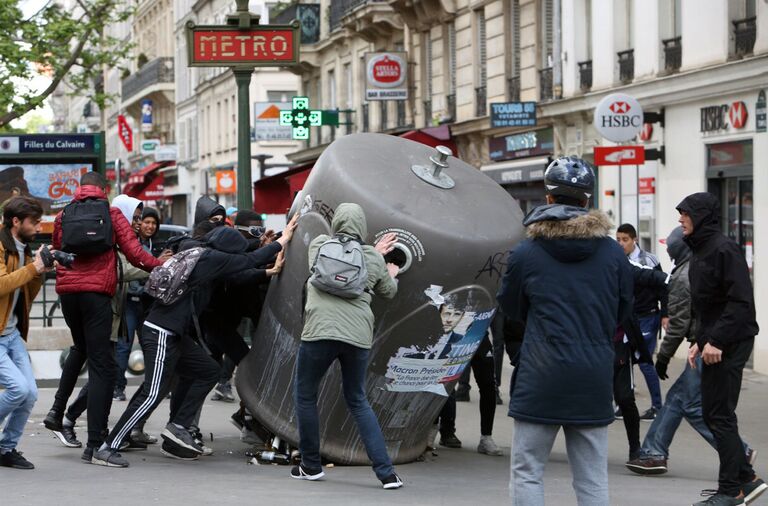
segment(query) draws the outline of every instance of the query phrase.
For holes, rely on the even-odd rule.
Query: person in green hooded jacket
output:
[[[364,261],[367,272],[366,290],[357,298],[347,299],[323,291],[308,283],[304,325],[297,361],[294,393],[300,441],[301,463],[291,470],[292,478],[316,481],[324,476],[321,465],[319,420],[317,406],[318,387],[323,377],[334,361],[339,360],[341,366],[344,397],[350,412],[354,418],[369,457],[373,463],[373,469],[385,489],[400,488],[403,483],[395,471],[387,451],[381,428],[365,394],[365,378],[373,336],[374,316],[370,306],[373,294],[389,299],[393,298],[397,291],[396,277],[400,268],[385,261],[383,255],[392,250],[395,240],[394,234],[387,234],[374,246],[363,244]],[[363,243],[367,236],[366,218],[362,208],[358,204],[342,203],[336,209],[332,222],[332,234],[352,237]],[[331,237],[322,234],[310,242],[308,256],[310,268],[314,265],[320,246]]]

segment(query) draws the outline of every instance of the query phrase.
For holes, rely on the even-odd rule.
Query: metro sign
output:
[[[645,163],[645,150],[643,146],[612,146],[604,147],[598,146],[594,148],[594,162],[596,166],[615,165],[641,165]]]
[[[225,25],[197,26],[190,20],[187,24],[188,65],[201,67],[244,66],[248,67],[293,65],[299,63],[300,33],[300,26],[298,22],[290,25],[257,25],[244,29]]]

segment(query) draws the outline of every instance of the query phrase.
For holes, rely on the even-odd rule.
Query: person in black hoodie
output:
[[[689,366],[695,369],[697,356],[702,355],[701,397],[704,420],[714,435],[720,460],[718,488],[715,494],[694,506],[723,506],[740,505],[750,502],[765,491],[768,486],[757,476],[747,460],[738,430],[737,418],[735,413],[741,388],[743,369],[753,349],[755,337],[759,330],[756,320],[753,289],[745,256],[739,245],[722,233],[719,225],[720,207],[719,200],[713,194],[703,192],[689,195],[676,208],[679,212],[685,241],[692,251],[689,268],[692,311],[695,322],[696,345],[690,348],[688,358]]]
[[[153,303],[144,321],[141,342],[146,363],[145,380],[140,391],[132,400],[100,449],[93,456],[95,463],[111,467],[128,467],[129,463],[118,453],[121,443],[138,421],[154,409],[167,393],[174,371],[180,376],[180,381],[190,383],[181,405],[173,414],[163,433],[163,451],[179,458],[194,459],[204,452],[188,430],[199,407],[218,379],[220,367],[198,343],[199,335],[193,323],[210,301],[212,291],[197,287],[205,287],[213,281],[260,265],[279,251],[291,240],[297,222],[298,214],[287,226],[281,238],[268,246],[246,254],[247,241],[236,231],[228,227],[217,227],[206,236],[208,246],[200,256],[187,282],[188,288],[176,301],[167,305],[157,302]]]
[[[209,197],[205,196],[201,196],[196,203],[194,219],[194,225],[196,226],[203,221],[209,221],[218,225],[225,225],[226,211],[224,207]]]

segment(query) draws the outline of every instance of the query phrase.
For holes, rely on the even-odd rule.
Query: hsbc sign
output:
[[[746,104],[742,101],[737,101],[730,104],[726,104],[706,107],[700,109],[700,130],[702,133],[711,132],[728,129],[729,125],[735,129],[740,129],[746,126],[748,115]]]
[[[631,96],[620,93],[614,93],[603,98],[595,109],[594,118],[594,126],[604,138],[614,142],[624,142],[634,139],[642,129],[643,123],[643,110],[637,101]]]

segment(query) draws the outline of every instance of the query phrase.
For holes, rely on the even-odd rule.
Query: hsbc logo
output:
[[[615,114],[625,114],[630,111],[631,106],[626,102],[618,101],[611,104],[608,108]]]
[[[702,133],[728,129],[729,124],[735,129],[740,129],[746,126],[748,116],[747,105],[742,101],[737,101],[729,105],[727,104],[705,107],[700,109],[700,130]]]

